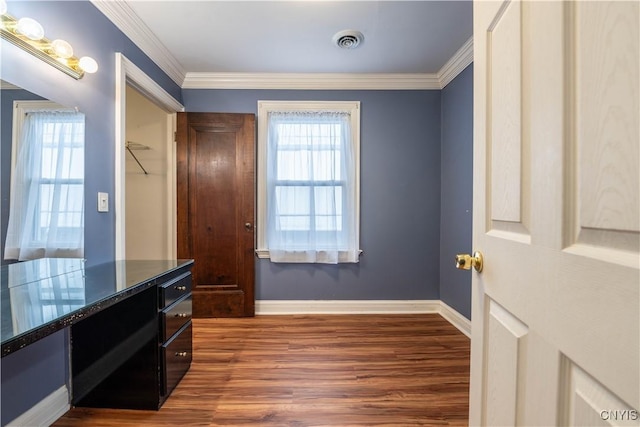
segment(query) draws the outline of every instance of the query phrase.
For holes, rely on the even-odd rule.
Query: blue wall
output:
[[[75,80],[9,43],[2,41],[0,53],[0,78],[63,105],[76,106],[86,115],[85,171],[92,171],[86,174],[85,185],[85,255],[89,266],[112,260],[115,255],[115,218],[112,204],[109,213],[98,213],[95,202],[98,190],[114,194],[115,112],[115,52],[121,52],[177,99],[181,99],[181,89],[127,38],[100,12],[89,1],[8,1],[8,13],[17,17],[29,16],[39,21],[43,26],[48,37],[65,39],[70,42],[78,56],[91,55],[98,63],[100,68],[96,74],[87,74],[82,80]],[[46,396],[65,384],[68,340],[63,331],[38,344],[30,346],[15,353],[11,359],[2,358],[2,382],[1,386],[2,406],[0,422],[4,425],[41,400],[42,396]],[[28,384],[30,390],[24,391],[24,384]]]
[[[441,183],[440,262],[440,299],[466,317],[471,319],[471,271],[455,269],[455,253],[468,253],[473,250],[472,245],[473,143],[473,65],[470,65],[442,90],[442,118]]]
[[[274,90],[183,90],[183,101],[187,111],[257,113],[257,100],[350,100],[361,101],[361,248],[365,252],[358,264],[327,265],[276,264],[264,259],[258,261],[256,273],[256,300],[376,300],[439,299],[439,263],[430,261],[439,258],[440,222],[440,91],[322,91]]]

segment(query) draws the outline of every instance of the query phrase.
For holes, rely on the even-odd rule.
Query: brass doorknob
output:
[[[456,268],[460,269],[469,270],[474,267],[477,272],[481,272],[483,268],[483,258],[482,253],[476,251],[472,256],[468,254],[457,254],[455,258],[456,262]]]

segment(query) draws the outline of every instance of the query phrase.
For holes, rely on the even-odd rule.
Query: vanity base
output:
[[[72,405],[82,407],[121,408],[126,409],[159,409],[190,367],[192,356],[191,289],[191,275],[188,270],[175,272],[155,279],[155,286],[150,287],[76,323],[71,328]],[[173,298],[163,298],[167,294],[171,294]]]

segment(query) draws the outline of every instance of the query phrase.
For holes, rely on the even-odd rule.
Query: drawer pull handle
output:
[[[186,357],[188,356],[188,352],[176,352],[175,355],[177,357]]]
[[[176,316],[175,317],[181,318],[185,318],[189,316],[187,313],[178,313],[174,315]]]
[[[186,286],[175,286],[174,289],[180,291],[185,291],[187,289]]]

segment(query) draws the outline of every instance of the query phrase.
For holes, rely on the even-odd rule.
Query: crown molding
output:
[[[435,74],[399,74],[315,73],[196,73],[188,72],[181,88],[186,89],[284,89],[307,90],[405,90],[428,89],[440,89],[440,84]]]
[[[459,74],[469,65],[473,62],[473,37],[470,37],[463,45],[447,62],[440,70],[437,75],[441,88],[445,87]]]
[[[182,89],[281,89],[304,90],[439,90],[445,87],[473,61],[473,37],[470,37],[436,74],[422,73],[409,74],[341,73],[218,73],[188,72],[185,77]]]
[[[21,87],[17,86],[3,80],[0,80],[0,90],[18,90],[22,89]]]
[[[101,12],[170,77],[175,82],[184,89],[275,89],[308,90],[437,90],[442,89],[449,83],[473,61],[473,37],[469,38],[464,44],[437,73],[416,73],[412,74],[390,73],[248,73],[222,72],[186,72],[182,66],[124,0],[91,0],[92,4]]]
[[[182,66],[156,36],[125,1],[103,0],[91,0],[91,3],[101,12],[119,29],[180,87],[182,85],[186,73]]]

